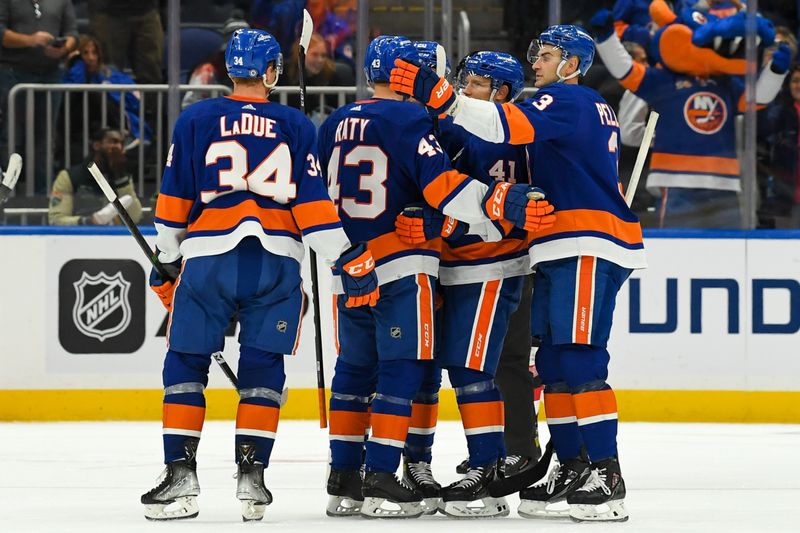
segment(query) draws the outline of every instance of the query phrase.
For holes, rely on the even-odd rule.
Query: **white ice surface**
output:
[[[199,452],[200,516],[193,520],[151,524],[144,519],[138,496],[151,488],[162,469],[160,423],[0,423],[0,532],[214,532],[249,530],[343,532],[405,532],[422,527],[424,531],[469,532],[487,530],[541,532],[589,531],[668,532],[800,532],[800,468],[797,460],[800,449],[800,425],[621,424],[619,437],[622,468],[628,489],[629,522],[622,524],[583,524],[523,519],[516,516],[517,496],[508,497],[513,511],[508,518],[493,520],[454,521],[439,515],[414,521],[400,521],[327,518],[323,512],[327,499],[324,489],[327,457],[327,435],[315,422],[282,422],[266,480],[276,499],[261,523],[242,524],[232,476],[233,422],[207,422]],[[459,423],[440,423],[434,453],[434,473],[441,482],[448,483],[457,478],[453,468],[465,456],[465,441]]]

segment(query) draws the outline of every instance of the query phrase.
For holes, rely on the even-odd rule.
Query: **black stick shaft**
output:
[[[222,352],[216,352],[211,355],[218,364],[225,375],[232,384],[238,391],[238,380],[236,376],[224,358]]]

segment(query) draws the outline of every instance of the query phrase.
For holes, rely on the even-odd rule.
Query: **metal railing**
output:
[[[49,84],[19,84],[11,88],[7,113],[8,155],[14,152],[19,133],[15,128],[18,98],[25,97],[25,120],[23,161],[34,161],[35,143],[45,141],[47,191],[51,189],[54,177],[53,169],[55,158],[54,142],[56,125],[54,119],[56,113],[63,112],[63,167],[68,168],[74,163],[71,151],[71,145],[73,129],[70,98],[63,98],[61,111],[54,109],[53,100],[55,93],[78,93],[82,95],[81,153],[83,157],[89,156],[89,96],[93,93],[119,92],[121,96],[119,104],[120,124],[125,124],[125,93],[139,92],[139,124],[137,154],[137,169],[134,173],[137,192],[141,197],[144,193],[145,165],[145,144],[152,146],[154,156],[151,163],[154,170],[156,190],[160,185],[161,173],[163,169],[164,148],[171,132],[165,131],[164,110],[168,84],[153,85]],[[320,96],[318,110],[323,116],[331,108],[341,107],[356,96],[357,90],[355,86],[339,87],[307,87],[307,94]],[[46,115],[44,138],[41,132],[35,131],[34,108],[35,93],[45,93]],[[222,85],[180,85],[180,91],[184,93],[190,91],[209,93],[212,97],[230,93],[231,89]],[[273,92],[272,100],[286,105],[290,96],[299,94],[299,87],[295,86],[277,87]],[[26,182],[24,188],[18,187],[17,194],[24,190],[25,196],[34,196],[34,164],[26,164],[24,168]],[[155,125],[150,143],[144,143],[145,117],[149,116],[148,105],[155,105]],[[102,97],[100,106],[101,126],[107,126],[109,118],[108,99]],[[155,94],[147,99],[146,94]]]
[[[471,38],[471,29],[469,17],[466,11],[461,10],[459,14],[459,22],[457,35],[458,53],[458,59],[463,58],[472,51],[470,42]]]

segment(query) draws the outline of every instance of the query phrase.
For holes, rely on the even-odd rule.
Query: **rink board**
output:
[[[787,422],[800,423],[800,273],[800,232],[691,232],[645,233],[649,269],[635,272],[619,294],[609,350],[612,355],[609,383],[619,392],[620,418],[629,421],[674,421]],[[1,272],[0,337],[3,341],[2,371],[0,375],[0,420],[146,420],[160,418],[161,366],[165,344],[163,333],[166,313],[146,287],[148,264],[123,228],[104,229],[0,228]],[[286,372],[290,396],[282,417],[316,419],[316,383],[312,312],[305,317],[298,353],[287,359]],[[235,415],[235,394],[219,370],[212,367],[208,395],[208,418],[228,419]],[[321,302],[326,379],[330,383],[335,356],[331,337],[330,300],[324,295]],[[444,420],[458,417],[450,391],[444,391],[441,413]],[[231,366],[236,369],[237,342],[230,336],[224,354]],[[320,267],[321,294],[330,295],[330,277]]]

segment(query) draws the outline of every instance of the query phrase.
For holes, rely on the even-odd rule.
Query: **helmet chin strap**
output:
[[[567,80],[572,79],[576,77],[580,74],[580,70],[577,70],[571,74],[567,76],[562,76],[561,72],[562,68],[566,65],[569,58],[561,60],[557,68],[556,73],[559,82],[563,82]]]

